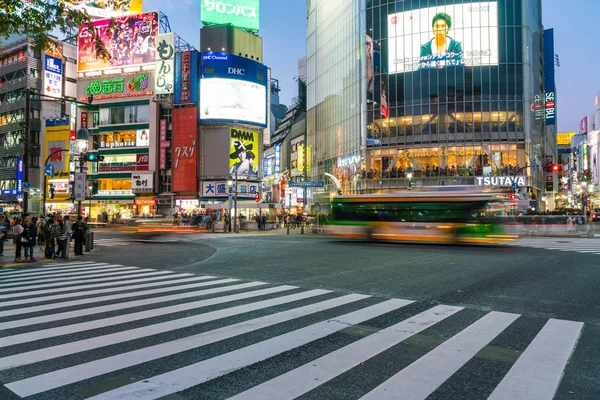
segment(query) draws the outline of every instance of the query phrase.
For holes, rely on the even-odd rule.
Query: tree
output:
[[[51,36],[52,32],[58,31],[64,35],[73,35],[82,24],[88,24],[93,36],[97,55],[106,58],[110,58],[109,54],[93,27],[90,17],[87,12],[68,8],[60,0],[0,0],[0,42],[12,35],[24,35],[32,38],[36,49],[47,49],[54,40]]]

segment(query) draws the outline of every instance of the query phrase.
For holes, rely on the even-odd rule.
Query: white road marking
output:
[[[550,319],[522,354],[487,400],[552,400],[555,395],[566,365],[578,341],[583,327],[583,323],[563,320]]]
[[[373,400],[396,399],[398,392],[402,394],[402,400],[424,400],[474,356],[484,347],[518,318],[518,314],[498,312],[490,312],[467,328],[441,344],[431,351],[411,364],[364,396],[361,400]]]

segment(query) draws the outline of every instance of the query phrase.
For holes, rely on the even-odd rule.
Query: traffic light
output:
[[[95,153],[86,153],[84,159],[85,161],[94,162],[99,162],[104,161],[105,157],[103,155],[99,155]]]
[[[559,164],[553,164],[551,167],[551,172],[558,172],[562,171],[562,166]]]
[[[260,199],[260,195],[257,193],[255,196],[255,201],[258,203]]]

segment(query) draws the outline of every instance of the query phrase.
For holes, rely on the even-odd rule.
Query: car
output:
[[[600,208],[595,208],[590,214],[590,220],[593,222],[600,222]]]

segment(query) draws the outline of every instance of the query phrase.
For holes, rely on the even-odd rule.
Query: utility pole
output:
[[[23,182],[29,182],[29,155],[30,147],[29,143],[30,139],[30,89],[26,87],[25,92],[25,104],[24,129],[24,137],[23,144],[24,142],[23,159]],[[27,214],[28,212],[29,191],[23,191],[23,214]]]

